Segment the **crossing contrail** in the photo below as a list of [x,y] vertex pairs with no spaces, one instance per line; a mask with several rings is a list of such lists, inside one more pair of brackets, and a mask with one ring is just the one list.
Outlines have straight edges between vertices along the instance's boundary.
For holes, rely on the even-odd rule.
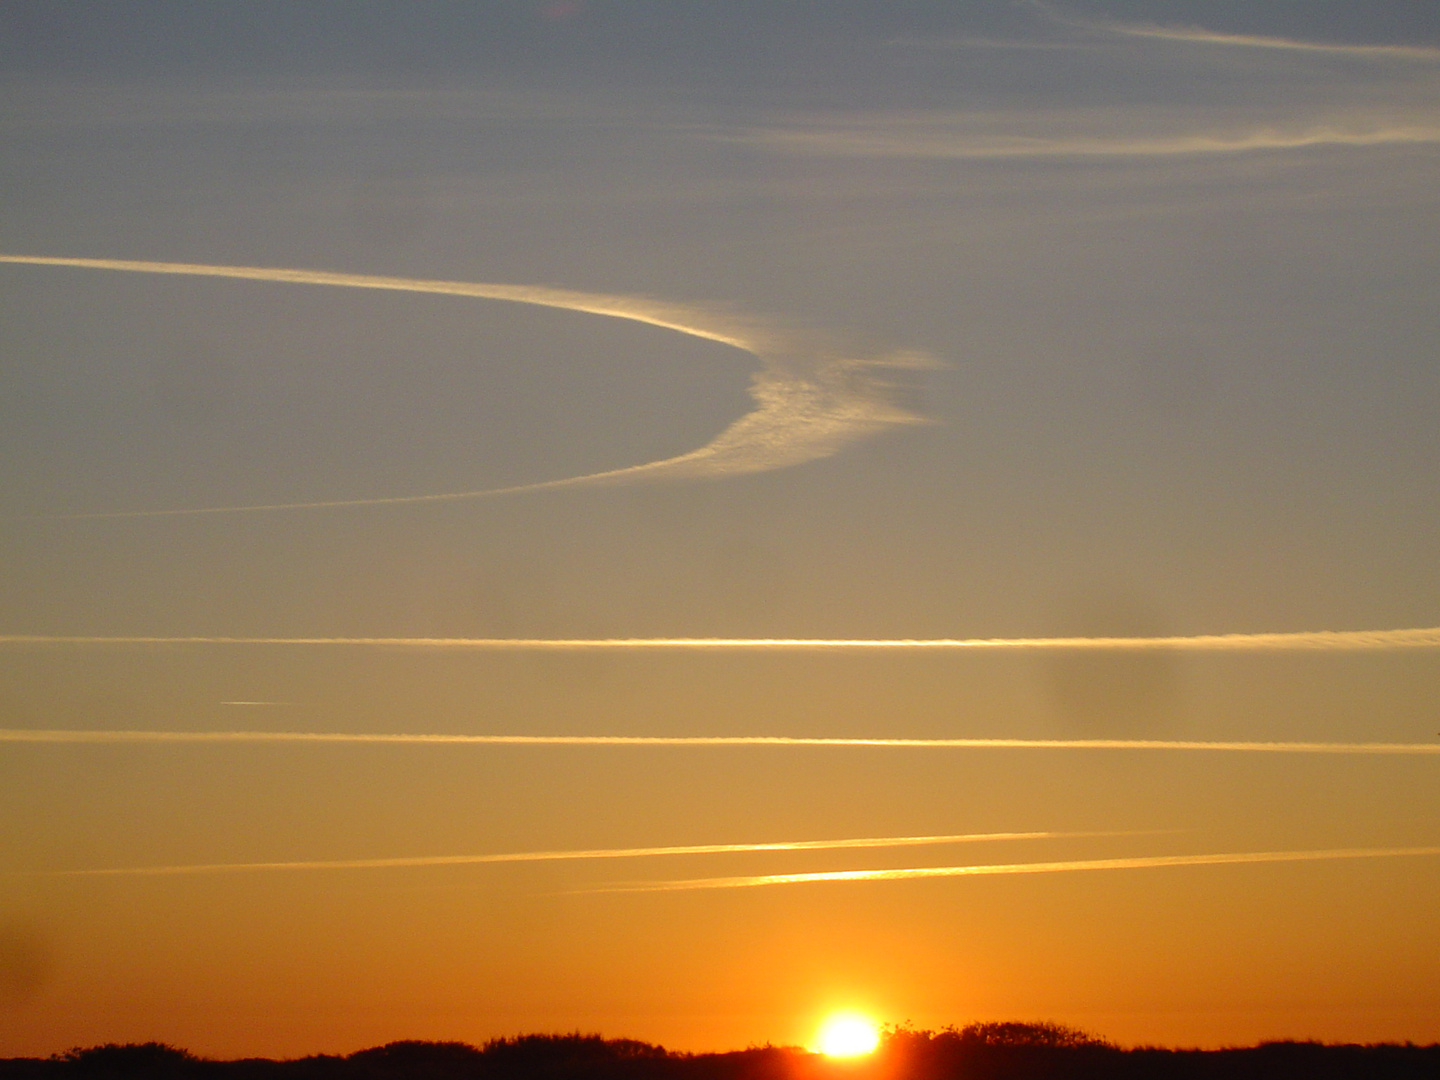
[[532,746],[690,747],[804,747],[1003,750],[1129,750],[1372,755],[1440,755],[1440,743],[1310,742],[1103,739],[815,737],[754,735],[746,736],[675,736],[358,733],[277,731],[187,731],[141,730],[0,729],[0,743],[71,744],[169,744],[196,743]]
[[555,850],[493,854],[356,859],[197,864],[65,870],[39,873],[45,876],[157,876],[297,870],[378,869],[579,860],[620,859],[668,856],[880,848],[989,842],[1145,835],[1132,831],[1079,832],[1031,831],[944,835],[932,835],[777,842],[668,846],[609,849]]
[[1316,861],[1369,858],[1440,856],[1440,847],[1411,848],[1370,848],[1157,856],[1008,864],[988,864],[890,869],[879,869],[685,879],[622,884],[582,890],[586,892],[660,892],[741,888],[839,881],[886,881],[949,877],[962,877],[1069,872]]
[[756,406],[704,446],[677,456],[621,469],[508,487],[420,495],[265,504],[45,515],[47,519],[121,518],[352,507],[447,501],[648,479],[717,477],[780,469],[831,455],[849,443],[894,425],[920,422],[920,418],[892,402],[888,383],[874,374],[875,369],[925,366],[929,361],[916,352],[864,357],[849,354],[819,334],[785,329],[757,320],[720,314],[696,307],[643,298],[534,286],[374,276],[315,270],[0,254],[0,263],[203,277],[435,294],[522,303],[633,321],[728,345],[753,355],[762,363],[749,388]]
[[960,638],[849,639],[839,638],[469,638],[397,637],[169,636],[0,635],[0,646],[145,646],[149,645],[198,646],[317,646],[492,651],[680,650],[715,651],[776,650],[854,651],[1043,650],[1324,651],[1356,651],[1440,647],[1440,626],[1376,630],[1239,633],[1144,637]]

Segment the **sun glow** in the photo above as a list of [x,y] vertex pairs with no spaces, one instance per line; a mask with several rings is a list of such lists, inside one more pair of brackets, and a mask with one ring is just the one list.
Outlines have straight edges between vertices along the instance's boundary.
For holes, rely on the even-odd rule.
[[833,1014],[825,1020],[819,1031],[816,1048],[820,1053],[833,1057],[853,1057],[868,1054],[875,1050],[879,1041],[879,1031],[876,1025],[866,1017],[851,1013]]

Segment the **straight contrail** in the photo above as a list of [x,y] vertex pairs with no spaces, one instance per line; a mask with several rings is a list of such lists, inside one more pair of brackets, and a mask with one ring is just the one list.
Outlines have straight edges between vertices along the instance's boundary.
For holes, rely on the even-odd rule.
[[1384,60],[1391,59],[1432,63],[1440,62],[1440,47],[1418,45],[1346,43],[1321,42],[1261,35],[1217,32],[1202,28],[1116,22],[1105,22],[1069,20],[1074,24],[1129,37],[1202,45],[1249,48]]
[[778,469],[831,455],[849,443],[894,425],[919,422],[919,417],[892,402],[887,382],[872,374],[873,369],[928,366],[928,359],[914,352],[875,357],[853,356],[817,334],[783,329],[757,320],[723,315],[705,309],[644,298],[533,286],[377,276],[316,270],[0,254],[1,263],[396,291],[506,301],[619,318],[731,346],[754,355],[762,364],[749,389],[756,406],[704,446],[681,455],[621,469],[509,487],[421,495],[266,504],[46,515],[47,519],[123,518],[354,507],[458,500],[645,479],[717,477]]
[[693,747],[802,747],[1001,750],[1006,749],[1070,750],[1135,750],[1313,754],[1440,755],[1440,743],[1306,742],[1096,739],[960,738],[948,739],[906,738],[844,738],[773,736],[656,736],[357,733],[274,731],[215,731],[0,729],[0,743],[79,744],[278,743],[305,744],[455,745]]
[[1174,134],[1118,133],[1072,134],[992,134],[934,121],[925,127],[903,115],[799,126],[758,128],[733,137],[738,141],[793,152],[859,157],[965,160],[1052,158],[1161,158],[1303,149],[1313,147],[1360,147],[1440,144],[1440,126],[1427,119],[1377,117],[1369,124],[1359,124],[1351,117],[1286,127],[1267,125],[1224,131],[1207,130]]
[[1090,871],[1315,861],[1370,858],[1440,856],[1440,847],[1370,848],[1158,856],[1009,864],[989,864],[891,869],[879,869],[669,880],[604,886],[584,892],[659,892],[741,888],[825,882],[910,880],[928,878],[985,876]]
[[1440,60],[1440,48],[1427,45],[1380,44],[1326,42],[1253,34],[1218,32],[1197,25],[1184,26],[1129,22],[1100,18],[1088,18],[1067,12],[1044,0],[1027,0],[1028,5],[1055,22],[1083,30],[1134,38],[1170,41],[1182,43],[1325,54],[1373,59],[1397,59],[1435,63]]
[[49,876],[158,876],[296,870],[376,869],[578,860],[621,859],[667,856],[879,848],[970,843],[1142,835],[1134,832],[1077,832],[1033,831],[945,835],[934,835],[754,843],[643,847],[614,849],[560,850],[474,855],[200,864],[67,870],[40,873]]
[[1440,647],[1440,626],[1376,630],[1239,633],[1144,637],[952,638],[847,639],[839,638],[518,638],[158,636],[0,635],[0,646],[136,646],[159,645],[190,646],[316,646],[489,651],[684,650],[708,651],[785,650],[846,651],[1051,650],[1318,651],[1353,651]]

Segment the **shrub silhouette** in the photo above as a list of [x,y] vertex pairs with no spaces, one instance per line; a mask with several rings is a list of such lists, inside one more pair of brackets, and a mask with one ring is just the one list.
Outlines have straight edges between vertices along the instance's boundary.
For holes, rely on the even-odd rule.
[[96,1076],[125,1075],[161,1076],[190,1071],[200,1060],[186,1050],[154,1041],[145,1043],[107,1044],[86,1048],[74,1048],[54,1059],[64,1064],[69,1072]]
[[464,1042],[432,1042],[407,1040],[393,1042],[353,1053],[345,1059],[347,1064],[354,1063],[363,1073],[383,1076],[394,1074],[440,1078],[460,1078],[476,1075],[482,1051]]
[[1340,1045],[1288,1042],[1222,1050],[1121,1049],[1084,1032],[1056,1023],[990,1022],[932,1031],[904,1025],[885,1028],[879,1053],[870,1058],[837,1061],[794,1047],[765,1046],[725,1053],[675,1053],[645,1042],[583,1034],[527,1035],[493,1040],[479,1047],[460,1042],[398,1041],[340,1057],[321,1055],[292,1060],[208,1060],[162,1043],[108,1044],[38,1059],[0,1059],[0,1080],[584,1080],[1433,1080],[1440,1075],[1440,1045]]
[[1074,1048],[1111,1046],[1106,1041],[1081,1030],[1052,1022],[985,1022],[971,1024],[963,1028],[947,1027],[937,1031],[911,1028],[907,1025],[888,1026],[882,1030],[882,1049],[892,1054],[904,1055],[956,1049],[963,1047],[1003,1047]]
[[1109,1045],[1105,1041],[1080,1030],[1051,1022],[992,1022],[972,1024],[958,1031],[960,1041],[990,1046],[1021,1047],[1048,1047],[1067,1048]]
[[672,1057],[663,1047],[631,1039],[608,1040],[598,1035],[576,1033],[565,1035],[529,1035],[489,1041],[483,1049],[483,1074],[486,1080],[571,1080],[582,1077],[597,1080],[660,1080],[670,1068]]

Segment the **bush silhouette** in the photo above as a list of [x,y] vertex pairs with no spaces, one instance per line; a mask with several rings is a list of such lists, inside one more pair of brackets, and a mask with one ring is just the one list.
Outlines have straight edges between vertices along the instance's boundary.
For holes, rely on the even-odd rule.
[[183,1049],[152,1041],[144,1043],[107,1044],[86,1048],[74,1048],[55,1059],[67,1066],[67,1071],[93,1075],[133,1075],[160,1076],[188,1071],[201,1060]]
[[989,1046],[1020,1047],[1048,1047],[1067,1048],[1108,1045],[1105,1041],[1080,1030],[1051,1022],[991,1022],[971,1024],[957,1032],[961,1041]]
[[292,1060],[208,1060],[159,1042],[101,1045],[41,1059],[0,1059],[0,1080],[395,1080],[1433,1080],[1440,1075],[1440,1045],[1337,1045],[1288,1041],[1221,1050],[1122,1049],[1079,1030],[1051,1022],[987,1022],[927,1031],[906,1025],[885,1028],[879,1052],[871,1058],[835,1060],[794,1047],[765,1046],[724,1053],[675,1053],[653,1043],[583,1034],[526,1035],[492,1040],[479,1047],[460,1042],[397,1041],[341,1057],[321,1055]]

